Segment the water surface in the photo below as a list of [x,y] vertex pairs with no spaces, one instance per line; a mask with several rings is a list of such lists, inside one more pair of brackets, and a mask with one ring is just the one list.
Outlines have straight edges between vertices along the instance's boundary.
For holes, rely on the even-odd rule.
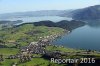
[[63,20],[72,20],[72,18],[65,17],[53,16],[42,16],[40,17],[28,17],[18,18],[14,18],[4,19],[0,19],[1,20],[8,20],[12,21],[21,20],[24,22],[22,23],[31,22],[36,22],[40,21],[49,20],[55,22],[57,22]]
[[85,49],[98,50],[100,51],[100,20],[99,22],[97,21],[98,22],[94,21],[96,22],[91,22],[90,24],[90,22],[84,26],[82,27],[80,27],[76,29],[72,30],[72,32],[68,34],[66,34],[60,38],[56,39],[58,40],[53,41],[53,44],[62,45],[68,47],[81,49]]

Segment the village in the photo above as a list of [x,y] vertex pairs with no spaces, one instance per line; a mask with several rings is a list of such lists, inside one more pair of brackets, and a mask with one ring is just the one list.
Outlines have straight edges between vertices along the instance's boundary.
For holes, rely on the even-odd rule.
[[[51,27],[43,27],[43,25],[41,29],[41,27],[35,27],[32,25],[26,24],[21,27],[16,27],[14,30],[10,30],[10,33],[9,31],[7,35],[6,33],[8,32],[5,32],[6,38],[9,34],[10,35],[10,37],[14,36],[14,38],[13,38],[9,40],[9,38],[7,38],[8,42],[7,41],[5,42],[1,40],[0,43],[1,43],[0,45],[2,46],[0,46],[2,50],[4,48],[5,51],[4,52],[1,50],[3,52],[1,53],[0,54],[0,63],[3,64],[1,63],[6,61],[4,60],[19,60],[16,62],[14,61],[9,65],[14,66],[20,66],[18,65],[23,64],[29,62],[33,62],[32,60],[37,58],[37,59],[41,58],[45,59],[45,60],[50,62],[50,59],[53,58],[59,59],[68,58],[76,58],[80,59],[80,57],[93,57],[97,59],[99,59],[100,55],[100,52],[98,51],[92,50],[86,49],[88,50],[80,49],[76,49],[65,47],[61,45],[60,46],[58,45],[52,44],[52,40],[53,41],[57,39],[62,37],[65,33],[68,34],[71,32],[71,31],[63,29],[57,28],[56,29]],[[28,38],[27,38],[29,35],[29,40],[31,36],[32,37],[32,41],[27,42]],[[23,42],[27,43],[25,44],[27,45],[23,45],[21,46],[20,42],[22,42],[22,44],[24,44]],[[26,28],[24,28],[22,27],[25,27],[25,25],[29,27],[26,31]],[[28,36],[22,37],[20,37],[22,33],[22,35],[26,35]],[[36,40],[37,38],[37,41],[33,40],[33,36]],[[10,52],[14,52],[12,53],[10,55]],[[14,42],[12,39],[15,39]],[[9,53],[8,54],[6,54],[7,52]],[[18,37],[18,39],[15,38]],[[8,48],[9,50],[9,52],[8,52]],[[3,54],[3,53],[5,52],[5,54]],[[23,28],[22,29],[21,31],[21,28]],[[1,37],[2,39],[2,34]],[[19,39],[19,44],[18,42]],[[11,45],[13,46],[8,46]],[[20,28],[19,30],[18,28],[19,28]],[[33,29],[34,27],[34,31]],[[44,33],[43,31],[44,29]],[[5,50],[6,48],[7,50]],[[27,31],[28,30],[30,31]],[[47,31],[49,32],[46,32]]]
[[[60,59],[64,57],[62,56],[66,56],[67,57],[71,55],[75,56],[78,55],[76,56],[85,55],[90,55],[96,53],[96,54],[100,54],[100,52],[90,50],[86,50],[79,52],[63,52],[59,50],[50,51],[46,50],[47,45],[48,46],[52,46],[56,48],[56,47],[65,48],[63,46],[59,46],[51,44],[49,43],[51,42],[62,35],[58,34],[55,34],[55,35],[46,36],[44,37],[40,37],[39,41],[37,42],[32,42],[28,45],[23,47],[20,47],[20,53],[15,55],[10,55],[5,59],[20,59],[20,63],[24,63],[30,61],[31,61],[32,58],[41,58],[42,57],[50,60],[50,58],[60,58]],[[13,65],[11,66],[16,66],[19,64],[17,63],[13,63]],[[1,56],[1,61],[3,61],[2,54]]]
[[[32,42],[29,45],[26,46],[23,46],[23,47],[19,47],[20,48],[20,53],[17,54],[16,55],[9,55],[8,57],[5,58],[5,59],[16,59],[19,58],[21,63],[23,63],[23,62],[31,61],[32,58],[38,58],[42,56],[38,56],[39,53],[41,55],[49,54],[50,52],[44,49],[46,49],[46,46],[51,46],[52,44],[49,43],[54,40],[55,38],[57,38],[61,36],[61,34],[55,34],[55,35],[45,36],[45,37],[40,37],[40,38],[38,42]],[[0,55],[0,61],[3,61],[4,59],[3,59],[3,55]],[[13,66],[16,66],[17,65],[17,63],[14,63]],[[37,54],[37,56],[33,56],[33,54]],[[18,45],[16,45],[17,47]],[[56,46],[55,44],[54,46]],[[56,53],[56,52],[54,51]],[[16,44],[17,44],[17,43]],[[53,52],[52,52],[53,53]],[[57,53],[58,53],[58,52]],[[60,52],[59,52],[60,53]]]

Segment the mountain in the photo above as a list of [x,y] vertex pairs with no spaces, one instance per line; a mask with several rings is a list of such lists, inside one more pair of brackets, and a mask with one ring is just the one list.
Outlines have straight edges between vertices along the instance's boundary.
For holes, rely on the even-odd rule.
[[7,18],[5,19],[10,18],[16,18],[27,17],[31,17],[44,16],[57,16],[66,17],[70,17],[76,20],[89,20],[94,19],[92,20],[96,19],[100,19],[100,5],[94,5],[96,6],[92,6],[80,9],[68,10],[48,10],[34,11],[22,12],[10,13],[0,14],[0,17],[1,19],[5,18],[3,19]]
[[36,26],[43,26],[54,27],[58,27],[72,31],[70,30],[72,30],[85,25],[85,23],[81,21],[71,20],[72,21],[63,20],[56,23],[51,21],[46,21],[34,22],[33,24]]
[[43,10],[39,11],[34,11],[22,12],[10,13],[0,14],[0,18],[16,18],[27,17],[31,17],[44,16],[58,16],[68,11],[66,10]]
[[89,20],[94,19],[92,20],[99,19],[100,19],[100,5],[94,5],[96,6],[91,6],[86,8],[75,10],[71,12],[70,11],[70,15],[73,19],[80,20]]

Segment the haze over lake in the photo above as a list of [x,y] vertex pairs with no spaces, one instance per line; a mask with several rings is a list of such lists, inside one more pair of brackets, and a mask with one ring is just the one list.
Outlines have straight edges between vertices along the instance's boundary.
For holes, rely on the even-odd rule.
[[40,17],[28,17],[16,18],[10,18],[0,19],[1,20],[8,20],[12,21],[21,20],[24,22],[22,23],[31,22],[36,22],[41,21],[48,20],[56,22],[63,20],[72,20],[72,18],[65,17],[53,16],[42,16]]

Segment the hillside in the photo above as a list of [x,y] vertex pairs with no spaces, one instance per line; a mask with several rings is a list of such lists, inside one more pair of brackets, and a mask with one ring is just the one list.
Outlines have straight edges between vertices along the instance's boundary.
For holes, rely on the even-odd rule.
[[76,10],[72,12],[72,18],[78,20],[93,20],[100,19],[100,5],[95,5],[97,6],[93,6],[81,9]]
[[5,28],[7,29],[0,30],[0,40],[4,40],[2,41],[6,43],[12,42],[16,42],[21,44],[22,45],[27,45],[25,44],[29,43],[33,41],[37,41],[39,38],[39,36],[43,37],[41,36],[49,35],[55,33],[63,32],[63,29],[57,27],[55,28],[51,27],[51,28],[44,26],[37,26],[37,27],[32,24],[22,24],[22,25],[10,28]]
[[0,14],[0,18],[2,19],[9,18],[16,18],[27,17],[31,17],[44,16],[57,16],[66,17],[70,17],[77,20],[87,20],[96,19],[100,19],[100,14],[99,16],[100,12],[100,5],[96,5],[94,6],[90,6],[85,8],[79,9],[65,10],[48,10],[34,11],[22,12],[10,13]]
[[73,31],[72,30],[85,25],[85,23],[81,21],[71,20],[72,21],[63,20],[61,21],[60,21],[56,23],[55,23],[51,21],[46,21],[34,22],[33,24],[36,26],[43,26],[54,27],[58,27],[69,30],[69,31]]

